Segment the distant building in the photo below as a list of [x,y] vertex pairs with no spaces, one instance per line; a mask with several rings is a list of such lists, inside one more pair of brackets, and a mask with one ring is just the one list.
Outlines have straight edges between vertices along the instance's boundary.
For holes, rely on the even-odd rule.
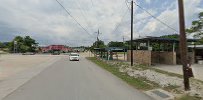
[[40,47],[42,53],[43,52],[44,53],[49,52],[49,47]]
[[45,47],[41,47],[41,52],[46,53],[47,52],[56,51],[65,52],[69,52],[73,50],[69,47],[65,47],[64,45],[52,45]]
[[189,45],[188,48],[192,49],[194,52],[195,57],[195,61],[197,64],[200,60],[203,61],[203,45]]

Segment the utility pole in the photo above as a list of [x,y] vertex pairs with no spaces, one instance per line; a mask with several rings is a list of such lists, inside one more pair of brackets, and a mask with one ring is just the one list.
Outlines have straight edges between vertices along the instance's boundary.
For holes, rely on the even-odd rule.
[[123,44],[124,50],[123,48],[124,52],[124,62],[125,60],[125,50],[126,52],[125,45],[125,37],[123,35]]
[[185,26],[184,13],[184,9],[183,0],[178,0],[179,12],[179,19],[180,35],[180,45],[179,43],[180,47],[181,60],[183,67],[183,71],[184,83],[184,87],[186,91],[190,90],[189,78],[188,73],[189,75],[188,71],[187,60],[188,59],[187,56],[187,46],[186,42],[187,43],[185,30]]
[[94,32],[97,33],[97,44],[96,43],[97,47],[98,49],[99,47],[98,43],[99,41],[99,34],[101,34],[99,31],[99,28],[98,31],[99,32]]
[[131,2],[131,66],[133,66],[133,0]]
[[17,48],[16,44],[17,46],[17,41],[14,41],[14,50],[13,48],[14,51],[12,52],[16,53],[17,52]]
[[13,49],[13,53],[15,53],[15,40],[14,42]]

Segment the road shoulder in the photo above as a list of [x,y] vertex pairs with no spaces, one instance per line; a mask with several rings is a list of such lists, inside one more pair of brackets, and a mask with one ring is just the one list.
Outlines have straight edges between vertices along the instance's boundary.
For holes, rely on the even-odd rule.
[[0,82],[0,100],[1,100],[5,97],[13,92],[21,86],[30,80],[34,77],[36,76],[51,65],[61,59],[62,58],[55,58],[51,59],[35,67],[33,67],[15,75],[8,78]]

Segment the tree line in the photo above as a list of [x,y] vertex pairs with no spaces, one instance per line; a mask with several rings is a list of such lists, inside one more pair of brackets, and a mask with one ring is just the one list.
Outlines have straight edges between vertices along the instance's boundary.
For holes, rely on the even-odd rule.
[[6,51],[10,52],[14,52],[14,51],[18,53],[32,52],[36,52],[36,51],[38,44],[35,39],[34,39],[29,36],[21,37],[23,36],[16,36],[12,41],[8,42],[0,42],[0,48],[1,48]]

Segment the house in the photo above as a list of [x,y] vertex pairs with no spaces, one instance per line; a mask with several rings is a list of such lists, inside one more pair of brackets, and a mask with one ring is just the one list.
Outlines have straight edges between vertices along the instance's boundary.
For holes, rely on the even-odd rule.
[[63,45],[48,45],[50,46],[42,47],[41,48],[41,52],[46,53],[53,51],[67,52],[69,52],[73,50],[69,47],[67,47]]

